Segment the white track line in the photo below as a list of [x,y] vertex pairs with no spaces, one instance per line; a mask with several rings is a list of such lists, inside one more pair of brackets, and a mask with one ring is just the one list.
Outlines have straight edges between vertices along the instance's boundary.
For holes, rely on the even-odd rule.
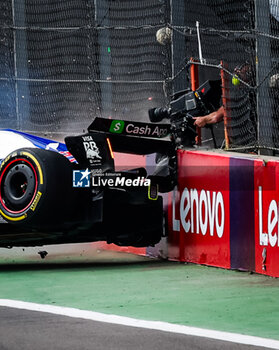
[[155,321],[149,321],[114,315],[104,314],[102,313],[65,307],[41,304],[4,299],[0,299],[0,306],[2,306],[26,310],[44,312],[59,315],[107,323],[155,330],[186,335],[202,337],[218,340],[231,342],[248,345],[270,348],[271,349],[279,349],[279,341],[271,339],[257,337],[233,333],[217,331],[199,328],[173,324],[165,322]]

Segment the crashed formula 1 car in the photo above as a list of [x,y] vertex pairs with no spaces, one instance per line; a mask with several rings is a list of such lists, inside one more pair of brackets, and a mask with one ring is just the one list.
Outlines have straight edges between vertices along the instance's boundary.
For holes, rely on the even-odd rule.
[[[162,199],[158,192],[167,192],[173,189],[176,183],[176,149],[181,146],[192,146],[196,135],[192,116],[206,114],[212,109],[206,101],[206,95],[212,91],[211,84],[207,84],[195,92],[187,90],[175,94],[169,108],[160,108],[149,110],[150,123],[106,119],[96,117],[88,129],[88,134],[65,137],[65,144],[12,130],[0,130],[0,218],[0,246],[3,247],[105,241],[122,246],[142,247],[158,243],[163,235],[163,208]],[[152,174],[147,174],[145,167],[116,172],[112,151],[142,155],[159,153],[157,167]],[[165,118],[171,121],[165,124],[155,124]]]
[[130,136],[124,133],[118,134],[118,128],[126,128],[124,121],[108,120],[101,118],[96,118],[85,135],[65,137],[65,144],[12,130],[0,130],[0,215],[2,219],[0,223],[0,246],[4,247],[86,242],[105,241],[119,245],[141,247],[156,244],[161,239],[163,230],[163,212],[162,199],[158,194],[158,186],[147,177],[145,168],[139,168],[117,172],[115,170],[113,151],[144,154],[156,151],[156,142],[164,142],[156,138],[156,128],[161,132],[168,133],[166,129],[147,123],[128,123],[128,134],[130,127],[134,133],[142,128],[153,131],[152,139]]

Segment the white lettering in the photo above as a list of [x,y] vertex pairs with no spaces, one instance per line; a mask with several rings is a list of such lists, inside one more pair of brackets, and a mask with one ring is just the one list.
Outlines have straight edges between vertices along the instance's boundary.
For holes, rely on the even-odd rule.
[[108,186],[114,186],[114,179],[107,179],[107,182]]
[[180,223],[179,219],[176,219],[176,201],[177,187],[175,187],[172,193],[172,227],[173,231],[180,231]]
[[132,124],[128,124],[126,128],[126,132],[128,133],[132,133],[132,131],[134,127],[134,125]]
[[216,192],[213,192],[212,197],[212,206],[211,204],[210,195],[210,191],[207,191],[207,195],[208,209],[209,223],[210,235],[213,236],[214,232],[214,220],[215,210],[216,196]]
[[151,131],[150,127],[148,125],[140,127],[134,125],[134,124],[131,123],[126,126],[126,132],[129,133],[141,135],[150,135]]
[[119,122],[117,122],[116,124],[115,122],[114,129],[113,128],[114,132],[118,131],[118,129],[119,131],[122,124]]
[[92,141],[93,140],[92,136],[88,135],[89,136],[82,136],[82,139],[85,141]]
[[160,135],[160,130],[158,126],[156,126],[152,134],[153,135],[161,136]]
[[100,178],[96,176],[92,176],[92,186],[100,186],[99,178],[100,180]]
[[[205,235],[207,230],[208,220],[208,207],[206,193],[203,189],[200,194],[199,211],[200,225],[202,234]],[[204,212],[203,211],[203,205],[204,207]],[[204,221],[203,222],[203,218],[204,216]],[[203,216],[203,212],[204,214]]]
[[278,217],[278,213],[277,204],[275,200],[272,200],[269,207],[268,214],[268,236],[270,244],[273,248],[276,244],[277,242],[277,236],[276,231],[273,235],[272,233],[275,227],[276,225],[277,227]]
[[151,186],[151,180],[149,179],[145,179],[144,182],[144,186],[148,186],[147,187]]
[[225,223],[225,210],[223,197],[221,192],[213,192],[202,190],[199,192],[195,189],[184,188],[180,200],[180,220],[176,219],[175,205],[176,199],[175,192],[173,193],[172,202],[172,222],[174,231],[180,231],[180,222],[185,233],[192,232],[190,233],[199,234],[200,230],[204,237],[209,232],[210,236],[214,236],[214,232],[220,239],[223,236]]
[[90,147],[90,146],[89,142],[85,142],[84,143],[83,142],[84,146],[86,152]]
[[[185,188],[182,194],[180,204],[180,212],[181,222],[184,229],[186,233],[188,233],[190,229],[191,223],[190,225],[190,220],[186,221],[186,218],[189,212],[190,208],[190,197],[189,192],[187,188]],[[185,205],[185,199],[187,202],[186,208]]]
[[115,187],[116,186],[124,186],[125,177],[116,177]]
[[[151,180],[143,177],[138,177],[134,179],[126,178],[123,176],[112,176],[116,174],[111,174],[112,178],[109,178],[104,176],[100,176],[96,175],[92,176],[92,185],[93,187],[106,186],[112,187],[123,186],[132,186],[136,187],[143,186],[147,187],[151,185]],[[109,173],[105,175],[109,176]]]
[[[223,198],[220,192],[218,192],[217,195],[216,202],[215,219],[215,223],[218,237],[220,238],[223,236],[224,230],[224,205]],[[219,207],[220,205],[221,212],[221,216],[220,225],[219,222],[219,216],[218,218],[219,211]]]
[[262,188],[263,187],[259,186],[259,222],[259,231],[260,245],[265,246],[269,245],[268,244],[268,237],[267,233],[264,233],[263,230],[263,221],[262,204]]
[[152,132],[151,128],[147,125],[143,126],[140,126],[142,127],[136,126],[132,123],[131,123],[126,126],[126,131],[128,134],[143,135],[148,135],[162,137],[167,135],[167,131],[169,131],[165,128],[161,128],[158,126],[156,126]]
[[[199,233],[199,200],[198,193],[196,189],[192,190],[191,188],[190,192],[191,202],[191,231],[193,234],[194,230],[196,231],[194,232]],[[196,217],[196,229],[194,228],[194,201],[196,204],[196,211],[195,209]]]

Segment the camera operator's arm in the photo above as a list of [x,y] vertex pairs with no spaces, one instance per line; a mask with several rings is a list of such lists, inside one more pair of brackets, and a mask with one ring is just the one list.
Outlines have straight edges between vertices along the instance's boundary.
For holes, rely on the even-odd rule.
[[195,125],[201,128],[209,124],[214,124],[222,121],[224,117],[224,108],[222,105],[218,110],[211,113],[205,116],[197,117],[193,117],[193,119],[195,119],[194,125]]

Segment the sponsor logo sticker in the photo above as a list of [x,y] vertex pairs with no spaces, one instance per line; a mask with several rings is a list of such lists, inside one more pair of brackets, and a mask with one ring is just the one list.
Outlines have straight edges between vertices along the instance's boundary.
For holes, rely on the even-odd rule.
[[86,170],[74,170],[73,173],[73,187],[78,187],[83,188],[90,187],[90,172],[87,168]]
[[35,211],[35,210],[42,195],[42,194],[39,190],[38,193],[37,193],[33,202],[30,209],[33,211]]
[[118,134],[122,133],[125,125],[125,122],[121,120],[113,120],[110,127],[109,132],[114,133],[118,133]]
[[98,147],[96,143],[93,139],[91,135],[87,136],[83,136],[82,138],[83,140],[83,144],[86,155],[86,158],[89,160],[90,164],[95,164],[93,165],[101,164],[102,157],[101,157],[99,148]]
[[122,173],[102,173],[99,169],[91,171],[88,169],[84,170],[73,170],[73,187],[77,188],[96,187],[100,188],[101,187],[138,187],[145,186],[147,187],[151,185],[151,180],[144,177],[140,176],[133,178],[128,178],[120,174]]
[[118,175],[117,173],[113,174],[109,174],[107,173],[108,174],[103,174],[103,176],[93,176],[92,179],[92,187],[133,187],[150,186],[151,182],[151,180],[143,177],[138,176],[138,177],[131,179],[132,178],[127,178],[124,176]]

